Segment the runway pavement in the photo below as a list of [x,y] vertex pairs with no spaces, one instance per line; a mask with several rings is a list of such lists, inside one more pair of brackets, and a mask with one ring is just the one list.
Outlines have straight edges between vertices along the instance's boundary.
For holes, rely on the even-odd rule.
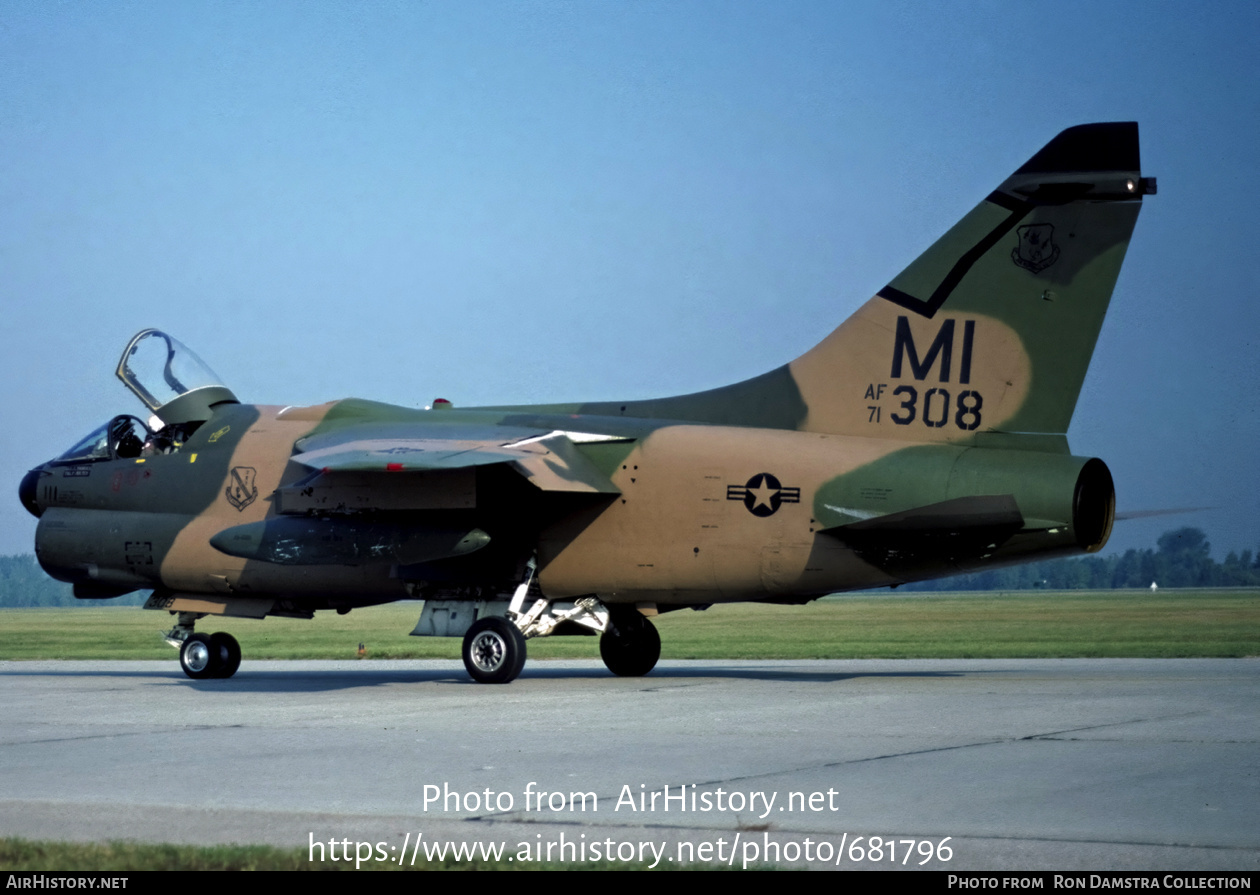
[[73,840],[128,839],[193,843],[250,842],[303,848],[323,859],[409,860],[425,848],[478,843],[524,860],[590,857],[595,847],[662,866],[691,857],[735,863],[764,858],[785,866],[961,869],[1260,870],[1260,660],[665,661],[646,679],[615,679],[596,661],[531,662],[511,686],[472,685],[459,664],[446,661],[250,662],[232,680],[195,682],[183,677],[173,656],[170,662],[0,662],[0,835]]

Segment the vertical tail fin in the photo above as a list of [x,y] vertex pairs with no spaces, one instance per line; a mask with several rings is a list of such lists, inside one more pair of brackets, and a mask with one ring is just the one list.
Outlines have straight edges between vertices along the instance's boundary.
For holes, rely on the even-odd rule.
[[[1063,131],[817,347],[789,366],[810,410],[803,428],[946,441],[974,431],[1066,433],[1135,223],[1143,195],[1154,191],[1154,182],[1141,177],[1136,123],[1082,125]],[[841,396],[832,384],[841,382],[863,390],[866,404],[855,411],[852,390]]]
[[1064,130],[821,343],[786,367],[736,385],[686,396],[616,405],[585,405],[581,410],[926,441],[963,441],[981,432],[1066,433],[1144,195],[1155,193],[1155,180],[1141,177],[1137,124],[1127,122],[1083,125]]

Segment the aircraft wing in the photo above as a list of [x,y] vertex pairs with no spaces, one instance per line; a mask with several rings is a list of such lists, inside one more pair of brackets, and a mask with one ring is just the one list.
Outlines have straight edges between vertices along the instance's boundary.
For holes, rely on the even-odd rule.
[[427,471],[458,469],[474,466],[510,462],[532,458],[536,453],[531,450],[506,446],[498,441],[484,440],[429,438],[370,438],[353,440],[299,453],[292,459],[308,468],[324,472]]
[[[357,427],[341,433],[333,432],[299,439],[293,461],[314,471],[317,477],[350,477],[372,479],[384,474],[428,474],[431,479],[444,472],[456,473],[487,465],[507,464],[540,490],[615,495],[621,491],[575,447],[574,440],[589,441],[627,440],[621,437],[495,426],[476,427],[460,426],[419,435],[397,426]],[[311,484],[309,478],[282,491]]]
[[369,423],[321,433],[298,440],[292,460],[313,472],[276,491],[278,517],[226,528],[211,539],[211,545],[225,554],[282,565],[352,565],[374,562],[413,564],[461,556],[483,549],[491,540],[486,532],[461,521],[461,516],[428,516],[423,523],[369,515],[422,510],[465,510],[477,506],[477,468],[503,464],[543,492],[611,496],[621,491],[575,447],[573,439],[616,440],[608,436],[502,427],[438,426],[417,433],[414,427]]

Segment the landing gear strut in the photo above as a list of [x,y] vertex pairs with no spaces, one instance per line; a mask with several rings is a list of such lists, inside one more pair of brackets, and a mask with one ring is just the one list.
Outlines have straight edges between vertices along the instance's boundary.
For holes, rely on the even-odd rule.
[[633,677],[645,675],[652,670],[660,657],[661,645],[659,633],[648,619],[636,611],[613,612],[607,629],[602,635],[600,641],[600,654],[607,668],[616,675]]

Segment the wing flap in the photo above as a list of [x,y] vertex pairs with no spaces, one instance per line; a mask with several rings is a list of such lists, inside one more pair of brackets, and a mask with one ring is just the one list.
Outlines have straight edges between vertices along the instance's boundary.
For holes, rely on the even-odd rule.
[[530,455],[513,461],[512,466],[533,485],[543,491],[615,495],[621,493],[620,489],[583,454],[565,433],[557,432],[526,445],[520,445],[518,449],[527,450]]

